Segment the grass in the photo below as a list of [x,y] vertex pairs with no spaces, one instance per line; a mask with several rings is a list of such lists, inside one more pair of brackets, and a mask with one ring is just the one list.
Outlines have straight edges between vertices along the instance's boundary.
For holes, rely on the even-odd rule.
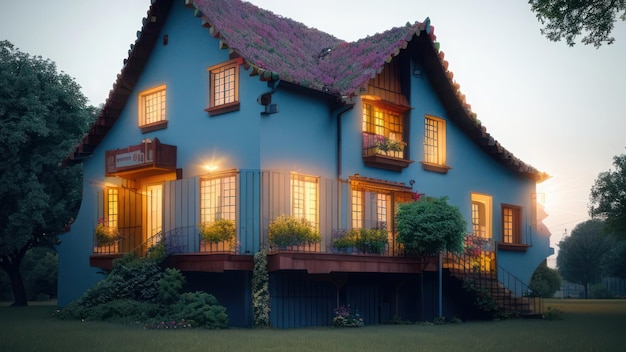
[[175,351],[387,351],[624,351],[623,329],[626,324],[626,300],[546,300],[545,306],[558,308],[564,312],[562,320],[510,320],[427,326],[418,324],[370,326],[356,329],[323,327],[283,330],[265,329],[232,329],[217,331],[197,329],[167,331],[155,330],[145,330],[140,326],[129,326],[98,322],[60,321],[52,317],[55,307],[50,305],[37,305],[18,308],[0,306],[0,352],[21,351]]

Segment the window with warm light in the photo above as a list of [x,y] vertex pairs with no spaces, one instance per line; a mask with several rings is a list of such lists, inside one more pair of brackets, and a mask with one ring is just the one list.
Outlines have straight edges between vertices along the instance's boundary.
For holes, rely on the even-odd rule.
[[487,239],[492,239],[492,197],[487,195],[472,193],[471,198],[471,218],[472,228],[474,235]]
[[292,173],[290,182],[291,196],[291,215],[295,217],[307,219],[316,229],[318,226],[318,197],[319,179],[316,177]]
[[233,175],[203,179],[200,182],[200,210],[201,222],[206,223],[211,223],[218,219],[223,219],[236,221],[236,177]]
[[239,60],[231,60],[227,62],[207,68],[209,83],[208,82],[209,92],[208,107],[206,110],[210,115],[214,115],[228,112],[238,110],[240,105],[239,100],[238,84],[239,78]]
[[106,215],[105,224],[108,227],[117,229],[119,225],[119,192],[117,188],[107,188],[105,192],[105,211]]
[[441,169],[428,169],[431,171],[447,172],[446,161],[446,124],[445,120],[430,116],[425,116],[424,125],[424,159],[423,164],[427,170],[428,168],[425,166],[430,165],[441,167]]
[[360,189],[352,189],[352,228],[371,228],[386,229],[389,221],[389,211],[390,195],[385,193],[379,193],[372,191],[368,191]]
[[404,148],[406,144],[404,141],[404,125],[402,112],[378,105],[375,102],[363,101],[362,122],[364,156],[365,155],[380,153],[384,153],[389,156],[400,158],[404,158]]
[[502,208],[502,242],[508,244],[521,244],[521,208],[517,206],[503,205]]
[[143,91],[139,93],[138,110],[139,126],[144,133],[167,127],[166,110],[166,85],[162,85]]

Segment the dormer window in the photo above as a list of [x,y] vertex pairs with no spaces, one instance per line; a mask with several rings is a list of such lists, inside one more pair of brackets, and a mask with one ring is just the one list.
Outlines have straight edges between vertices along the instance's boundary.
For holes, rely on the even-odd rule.
[[138,100],[138,123],[143,133],[165,128],[167,127],[166,110],[166,85],[161,85],[141,92],[139,93]]
[[238,88],[239,72],[239,60],[230,60],[230,61],[207,68],[209,81],[208,84],[209,90],[208,107],[206,110],[211,116],[232,111],[239,110],[240,105]]

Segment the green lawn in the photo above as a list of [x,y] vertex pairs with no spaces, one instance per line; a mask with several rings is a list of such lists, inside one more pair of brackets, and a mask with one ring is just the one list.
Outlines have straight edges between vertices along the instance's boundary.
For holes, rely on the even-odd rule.
[[130,326],[96,322],[60,321],[52,317],[55,307],[48,305],[36,305],[23,308],[0,307],[0,352],[23,351],[260,351],[498,351],[626,351],[624,336],[626,324],[626,300],[547,300],[546,306],[556,307],[564,311],[563,320],[515,320],[480,322],[468,322],[454,325],[434,326],[419,325],[375,326],[338,329],[327,327],[281,330],[232,329],[217,331],[197,329],[168,331],[146,330],[139,326]]

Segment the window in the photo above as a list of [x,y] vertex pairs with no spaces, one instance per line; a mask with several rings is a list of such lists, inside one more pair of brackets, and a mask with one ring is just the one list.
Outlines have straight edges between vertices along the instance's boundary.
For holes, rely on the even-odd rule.
[[240,60],[232,60],[225,63],[214,66],[208,68],[209,105],[206,110],[210,115],[214,115],[232,111],[239,110],[238,82],[239,68]]
[[521,208],[516,206],[504,205],[502,207],[502,242],[508,244],[521,244]]
[[472,193],[471,198],[471,216],[472,228],[474,235],[487,239],[492,239],[492,197],[487,195]]
[[139,126],[141,128],[143,133],[149,132],[167,127],[166,112],[166,84],[146,90],[140,93],[139,96],[138,108]]
[[224,219],[236,221],[236,177],[233,175],[230,176],[201,180],[200,185],[200,200],[201,204],[200,209],[201,222],[206,223],[214,222],[217,219]]
[[108,227],[117,229],[119,226],[119,194],[117,188],[106,188],[105,200],[106,218],[104,224]]
[[404,148],[405,144],[403,136],[404,135],[403,118],[402,114],[396,111],[377,106],[369,102],[364,101],[363,106],[363,115],[362,126],[364,155],[377,154],[382,154],[399,158],[404,158]]
[[430,116],[425,116],[424,133],[424,159],[423,164],[425,169],[445,173],[449,169],[446,165],[446,124],[444,120]]
[[372,191],[353,189],[352,192],[352,228],[368,228],[387,229],[390,217],[389,211],[390,195],[385,193],[379,193]]
[[290,184],[291,190],[291,215],[295,217],[304,218],[308,220],[316,229],[318,226],[318,184],[319,182],[317,177],[295,174],[291,174],[291,180]]

